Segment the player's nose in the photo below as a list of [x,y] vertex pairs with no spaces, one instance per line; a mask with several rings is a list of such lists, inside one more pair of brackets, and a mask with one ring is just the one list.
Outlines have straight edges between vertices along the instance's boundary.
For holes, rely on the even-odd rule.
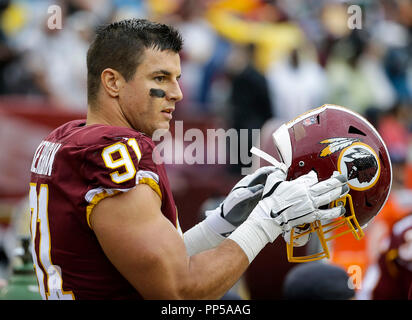
[[181,90],[180,86],[178,82],[175,82],[168,91],[167,99],[174,102],[177,102],[183,99],[183,94]]

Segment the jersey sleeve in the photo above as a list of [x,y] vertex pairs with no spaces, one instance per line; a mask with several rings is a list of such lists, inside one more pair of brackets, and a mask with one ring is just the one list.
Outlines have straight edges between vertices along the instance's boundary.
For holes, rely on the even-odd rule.
[[86,161],[83,172],[83,176],[87,182],[88,186],[88,190],[85,196],[87,203],[86,216],[87,222],[90,228],[90,215],[94,207],[102,200],[106,198],[120,193],[129,191],[138,184],[148,184],[162,199],[162,195],[157,167],[152,158],[154,144],[145,139],[140,139],[132,137],[122,137],[118,138],[105,139],[105,143],[94,146],[88,149],[85,155]]

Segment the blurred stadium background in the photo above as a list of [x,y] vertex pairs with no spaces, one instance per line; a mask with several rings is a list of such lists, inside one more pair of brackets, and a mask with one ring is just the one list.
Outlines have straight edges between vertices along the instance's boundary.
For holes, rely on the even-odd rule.
[[[261,144],[265,144],[273,131],[279,124],[309,109],[328,103],[346,106],[366,116],[378,129],[387,144],[393,162],[394,182],[391,196],[383,211],[368,228],[364,239],[356,242],[350,238],[334,243],[332,261],[346,269],[352,265],[359,265],[363,272],[376,260],[379,244],[388,233],[395,221],[412,212],[412,139],[412,0],[361,0],[355,1],[311,0],[52,0],[0,0],[0,280],[0,287],[5,286],[13,273],[14,256],[21,254],[21,239],[27,236],[28,226],[21,222],[29,213],[25,204],[28,190],[31,160],[38,143],[52,129],[67,121],[85,117],[87,108],[86,95],[86,53],[96,25],[126,18],[146,18],[174,25],[182,32],[185,44],[182,54],[182,75],[181,83],[184,99],[177,107],[174,120],[184,120],[184,128],[213,128],[262,129]],[[202,211],[209,203],[226,194],[240,177],[240,165],[166,165],[178,208],[183,232],[202,219]],[[242,298],[261,299],[279,299],[285,274],[295,265],[287,263],[285,245],[280,241],[266,247],[250,267],[240,285]],[[62,10],[62,29],[52,29],[47,26],[54,13],[48,9],[57,4]],[[347,23],[352,15],[347,9],[356,4],[362,13],[356,29]]]

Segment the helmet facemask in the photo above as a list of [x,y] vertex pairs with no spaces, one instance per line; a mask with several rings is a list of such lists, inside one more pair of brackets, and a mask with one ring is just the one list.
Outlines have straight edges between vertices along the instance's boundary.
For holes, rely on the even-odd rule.
[[[357,220],[355,214],[352,198],[349,193],[345,196],[330,203],[329,208],[332,208],[340,205],[344,207],[350,206],[349,214],[346,214],[331,221],[316,221],[309,224],[309,226],[305,232],[297,234],[294,227],[291,231],[289,242],[286,244],[287,248],[287,256],[289,262],[307,262],[319,260],[326,258],[330,258],[330,254],[328,246],[328,242],[346,234],[351,232],[356,239],[359,240],[365,235]],[[294,243],[300,238],[305,236],[311,233],[316,233],[318,237],[322,250],[319,252],[314,254],[303,256],[294,256]]]

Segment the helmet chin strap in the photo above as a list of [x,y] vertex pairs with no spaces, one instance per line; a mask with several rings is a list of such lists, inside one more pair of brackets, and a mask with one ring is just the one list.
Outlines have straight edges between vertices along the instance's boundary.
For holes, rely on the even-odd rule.
[[252,147],[250,151],[253,154],[263,159],[281,170],[286,174],[287,174],[288,168],[284,163],[278,161],[273,157],[267,153],[255,147]]

